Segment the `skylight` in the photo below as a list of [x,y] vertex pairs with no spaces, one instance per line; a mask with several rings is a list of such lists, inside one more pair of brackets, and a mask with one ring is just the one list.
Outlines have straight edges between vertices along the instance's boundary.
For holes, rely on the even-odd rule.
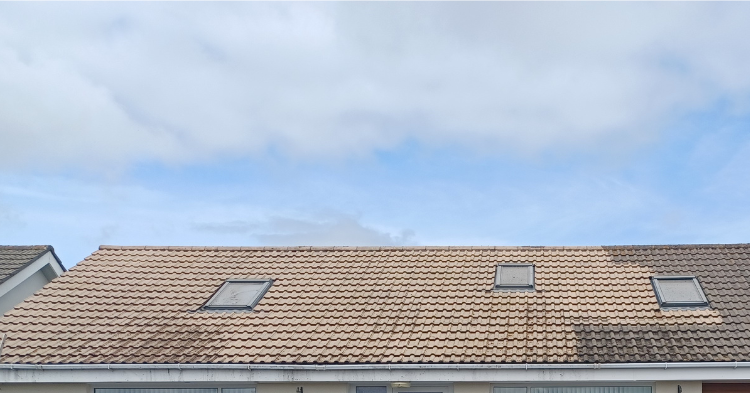
[[501,264],[497,265],[496,270],[495,284],[494,288],[497,290],[534,290],[534,266],[531,264],[510,264]]
[[697,278],[693,276],[659,276],[657,277],[652,277],[652,282],[657,299],[661,308],[662,307],[708,307],[708,301]]
[[252,310],[258,303],[273,283],[273,280],[237,279],[230,279],[225,282],[204,306],[204,309],[215,310]]

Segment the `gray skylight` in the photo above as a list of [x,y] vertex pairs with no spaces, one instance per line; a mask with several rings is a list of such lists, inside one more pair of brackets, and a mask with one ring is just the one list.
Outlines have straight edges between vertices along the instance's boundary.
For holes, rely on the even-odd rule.
[[534,290],[534,266],[531,264],[500,264],[496,266],[495,289],[498,290]]
[[708,302],[697,278],[693,276],[661,276],[659,277],[652,277],[652,282],[657,299],[661,307],[708,307]]
[[235,279],[231,279],[226,281],[205,305],[203,309],[209,309],[230,310],[234,309],[243,310],[251,310],[260,300],[273,283],[273,280]]

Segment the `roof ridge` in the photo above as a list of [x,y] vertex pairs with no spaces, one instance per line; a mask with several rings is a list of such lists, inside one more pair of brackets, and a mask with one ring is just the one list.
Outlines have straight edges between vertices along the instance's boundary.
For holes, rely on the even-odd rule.
[[750,247],[750,243],[719,243],[713,244],[701,243],[699,244],[674,244],[652,245],[610,245],[588,246],[150,246],[146,245],[134,246],[100,245],[99,250],[152,250],[175,251],[325,251],[329,250],[342,251],[365,251],[388,250],[531,250],[535,249],[554,250],[578,250],[595,249],[599,250],[616,249],[647,249],[670,248],[707,248]]
[[0,249],[11,250],[48,250],[52,248],[52,246],[50,245],[0,245]]

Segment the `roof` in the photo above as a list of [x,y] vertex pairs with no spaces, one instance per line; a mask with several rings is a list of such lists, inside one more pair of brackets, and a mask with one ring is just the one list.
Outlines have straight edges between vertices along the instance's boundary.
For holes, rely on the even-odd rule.
[[[718,245],[567,247],[452,247],[312,248],[119,247],[104,246],[0,320],[0,332],[7,333],[0,363],[263,363],[288,364],[397,363],[578,363],[736,361],[750,361],[750,244]],[[229,278],[275,279],[274,284],[252,312],[200,312],[201,305]],[[660,310],[648,277],[672,274],[698,276],[712,308],[689,310]],[[534,263],[536,271],[535,292],[492,292],[496,264],[505,262]]]
[[52,246],[46,245],[34,245],[32,246],[0,246],[0,284],[1,284],[34,262],[48,252],[52,252],[64,272],[65,270],[57,257],[54,253]]

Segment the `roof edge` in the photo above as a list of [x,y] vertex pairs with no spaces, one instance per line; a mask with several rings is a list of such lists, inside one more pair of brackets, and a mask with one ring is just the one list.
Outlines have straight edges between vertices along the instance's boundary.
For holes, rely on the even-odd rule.
[[750,247],[750,243],[706,244],[642,245],[612,245],[590,246],[149,246],[145,245],[139,246],[100,245],[98,250],[150,250],[173,251],[330,251],[366,251],[389,250],[533,250],[537,249],[548,250],[587,250],[630,249],[697,248],[723,248]]
[[39,250],[39,253],[34,257],[25,263],[6,278],[2,280],[0,280],[0,284],[4,283],[17,274],[31,265],[38,260],[48,252],[50,252],[55,260],[63,271],[64,272],[68,271],[67,270],[62,263],[54,251],[54,248],[50,245],[33,245],[31,246],[2,246],[3,249],[22,250]]
[[533,369],[662,369],[707,368],[750,368],[750,361],[703,361],[701,362],[653,362],[631,363],[364,363],[342,364],[303,364],[281,363],[80,363],[62,364],[0,363],[0,369],[73,370],[120,369],[124,370],[133,369],[180,369],[184,370],[195,369],[199,370],[212,369],[281,370],[315,370],[319,371],[332,370],[392,370],[397,369],[408,370],[431,369]]

